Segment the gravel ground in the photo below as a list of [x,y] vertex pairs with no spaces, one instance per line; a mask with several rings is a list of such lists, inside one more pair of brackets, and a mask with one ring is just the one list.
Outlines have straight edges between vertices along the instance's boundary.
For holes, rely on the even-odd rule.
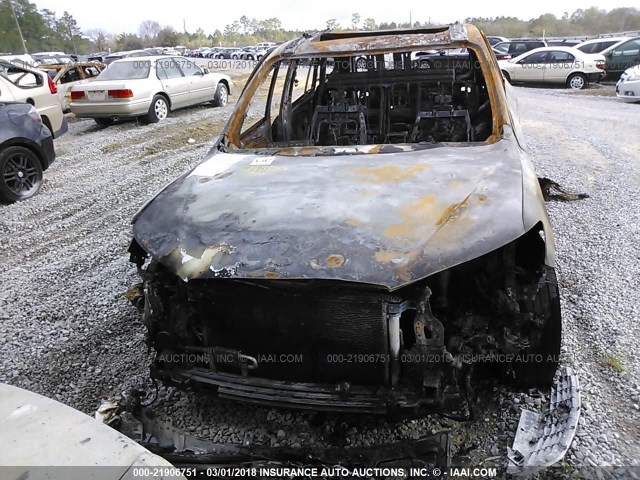
[[[141,204],[166,183],[201,161],[233,107],[215,108],[204,106],[177,112],[162,124],[140,125],[129,121],[100,131],[91,120],[71,120],[69,133],[56,142],[59,158],[45,174],[44,190],[35,198],[19,204],[0,206],[0,245],[5,254],[0,260],[0,380],[55,398],[86,413],[93,413],[101,398],[111,397],[130,387],[150,386],[147,367],[151,357],[143,343],[144,329],[123,294],[138,278],[125,253],[130,239],[130,219]],[[549,478],[568,476],[579,466],[637,465],[640,454],[640,326],[638,319],[640,294],[635,287],[640,276],[639,209],[640,140],[636,132],[640,105],[622,104],[614,98],[557,90],[517,88],[520,98],[520,111],[532,159],[539,172],[573,191],[589,193],[590,198],[574,203],[549,203],[549,208],[556,233],[564,325],[563,360],[577,369],[583,389],[584,408],[580,429],[565,461]],[[161,388],[154,408],[177,426],[217,441],[241,443],[249,431],[255,444],[348,446],[367,445],[412,438],[446,428],[456,429],[455,452],[466,452],[472,465],[503,465],[506,446],[511,444],[522,406],[536,410],[544,409],[548,393],[534,390],[523,392],[487,386],[476,421],[460,423],[438,417],[399,421],[297,412],[214,401],[205,396]]]

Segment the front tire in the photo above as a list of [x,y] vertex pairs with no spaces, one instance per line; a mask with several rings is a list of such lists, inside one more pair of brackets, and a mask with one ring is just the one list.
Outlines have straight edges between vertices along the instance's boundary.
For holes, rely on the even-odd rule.
[[167,100],[164,96],[160,95],[155,95],[152,101],[147,115],[147,119],[149,123],[156,123],[167,118],[169,111],[169,106]]
[[511,83],[510,75],[505,71],[503,69],[502,73],[504,77],[507,82]]
[[568,77],[567,82],[567,87],[576,90],[583,89],[587,86],[588,81],[585,75],[581,73],[573,73]]
[[227,105],[228,99],[228,90],[225,84],[219,83],[217,87],[215,95],[213,101],[213,106],[218,107],[223,107]]
[[26,148],[18,146],[11,146],[0,152],[0,198],[6,201],[13,202],[24,200],[32,197],[38,193],[41,187],[43,178],[43,172],[41,163],[35,153]]

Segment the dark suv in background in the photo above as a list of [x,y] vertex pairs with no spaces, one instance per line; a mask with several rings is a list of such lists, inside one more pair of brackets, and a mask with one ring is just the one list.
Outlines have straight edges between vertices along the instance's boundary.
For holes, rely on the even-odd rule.
[[0,201],[13,202],[27,199],[37,194],[41,187],[43,179],[43,171],[47,169],[54,160],[55,154],[52,135],[49,129],[43,124],[41,116],[32,105],[23,103],[0,102]]
[[536,48],[542,47],[546,47],[547,43],[543,40],[529,39],[516,39],[498,43],[492,47],[495,55],[498,60],[508,60]]

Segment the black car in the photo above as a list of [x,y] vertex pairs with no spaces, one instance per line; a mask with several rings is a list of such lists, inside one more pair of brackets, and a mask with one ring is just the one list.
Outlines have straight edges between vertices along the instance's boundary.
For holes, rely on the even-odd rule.
[[226,47],[228,48],[224,48],[218,52],[214,55],[214,58],[219,59],[231,59],[232,55],[234,52],[238,52],[243,49],[238,47]]
[[542,47],[546,47],[547,43],[543,40],[517,39],[498,43],[492,47],[495,55],[498,60],[508,60],[536,48]]
[[43,173],[55,159],[55,153],[52,135],[49,129],[43,124],[42,119],[36,109],[29,104],[23,103],[0,102],[0,200],[4,201],[13,202],[27,199],[37,194],[41,187],[43,179]]

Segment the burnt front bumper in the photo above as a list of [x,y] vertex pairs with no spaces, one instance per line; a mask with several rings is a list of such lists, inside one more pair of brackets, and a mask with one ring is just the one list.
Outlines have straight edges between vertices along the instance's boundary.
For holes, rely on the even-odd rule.
[[[348,412],[383,414],[401,410],[438,411],[443,407],[434,397],[425,397],[422,390],[403,387],[394,388],[373,386],[351,385],[345,382],[333,385],[327,384],[292,382],[259,378],[213,371],[201,367],[185,368],[164,368],[156,362],[151,366],[151,377],[180,388],[198,388],[207,387],[221,398],[277,407],[284,407],[319,411]],[[453,394],[445,397],[446,404],[453,407],[459,399],[459,395]]]

